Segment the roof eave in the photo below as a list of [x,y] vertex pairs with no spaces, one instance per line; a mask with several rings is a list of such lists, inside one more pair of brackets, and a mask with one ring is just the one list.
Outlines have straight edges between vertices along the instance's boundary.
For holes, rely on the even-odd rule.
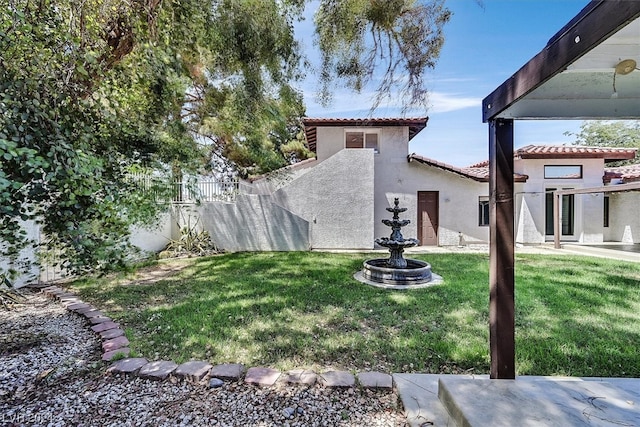
[[545,48],[522,67],[511,77],[503,83],[482,101],[483,117],[483,123],[494,119],[519,100],[565,69],[571,64],[591,50],[627,24],[640,16],[640,1],[616,0],[592,0],[574,19],[551,39]]

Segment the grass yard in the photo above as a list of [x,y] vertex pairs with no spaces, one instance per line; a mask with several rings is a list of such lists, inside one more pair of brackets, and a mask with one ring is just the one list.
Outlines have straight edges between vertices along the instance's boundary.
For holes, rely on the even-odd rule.
[[[234,362],[285,369],[295,368],[363,370],[369,368],[388,372],[489,373],[488,336],[488,254],[435,254],[411,256],[431,262],[433,271],[444,277],[444,285],[414,291],[390,291],[369,287],[351,278],[367,255],[296,252],[291,253],[238,253],[179,261],[189,264],[177,274],[155,283],[128,282],[123,278],[83,279],[70,285],[81,297],[105,311],[125,327],[134,355],[155,359],[170,359],[179,363],[194,359],[219,363]],[[629,376],[640,377],[640,264],[585,257],[518,255],[516,265],[516,330],[517,374],[522,375]]]

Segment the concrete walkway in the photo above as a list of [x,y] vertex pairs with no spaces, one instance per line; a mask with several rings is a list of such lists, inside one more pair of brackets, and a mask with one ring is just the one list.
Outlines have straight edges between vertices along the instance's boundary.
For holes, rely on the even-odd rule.
[[586,244],[562,244],[562,251],[564,251],[576,254],[615,259],[625,261],[640,262],[640,245],[636,244],[621,244],[611,243],[609,244],[588,245]]
[[529,426],[541,427],[572,426],[640,426],[640,379],[626,378],[593,378],[525,376],[512,380],[491,380],[486,376],[418,374],[393,374],[395,384],[405,409],[409,424],[413,427],[436,426],[490,426],[494,427]]

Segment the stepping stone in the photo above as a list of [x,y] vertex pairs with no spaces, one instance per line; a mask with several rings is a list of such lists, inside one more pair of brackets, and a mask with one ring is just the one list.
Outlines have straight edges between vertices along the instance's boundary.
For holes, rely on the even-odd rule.
[[87,304],[86,303],[87,307],[85,308],[78,309],[76,310],[72,310],[79,314],[82,314],[93,311],[98,311],[94,306]]
[[391,375],[379,372],[362,372],[357,374],[357,378],[360,385],[364,388],[391,389],[393,388],[393,383]]
[[55,288],[55,289],[47,291],[44,293],[49,297],[54,298],[58,296],[59,295],[65,295],[66,293],[65,291],[60,288]]
[[90,318],[101,316],[106,316],[102,312],[94,308],[94,309],[86,311],[83,313],[82,314],[84,317],[89,319]]
[[203,361],[189,361],[178,366],[173,373],[175,376],[186,380],[191,382],[198,383],[204,378],[208,375],[213,365]]
[[155,361],[147,364],[140,368],[137,375],[142,378],[150,379],[155,380],[164,380],[176,369],[178,365],[172,361]]
[[130,341],[123,335],[118,337],[104,341],[102,344],[103,351],[108,352],[116,350],[120,348],[128,347]]
[[216,365],[211,369],[210,376],[218,378],[225,380],[229,380],[236,381],[240,379],[244,371],[244,365],[240,364],[223,364],[219,365]]
[[109,340],[124,335],[124,331],[119,328],[115,328],[117,329],[112,329],[104,331],[99,333],[102,340]]
[[103,361],[110,361],[117,355],[124,355],[125,357],[129,356],[130,352],[130,348],[126,347],[124,348],[119,348],[119,349],[103,353],[102,358]]
[[343,371],[331,371],[320,374],[320,381],[325,387],[332,388],[346,388],[355,386],[355,379],[354,375],[349,372]]
[[106,371],[108,373],[119,374],[117,373],[130,374],[134,374],[142,367],[148,363],[147,359],[143,358],[128,358],[126,359],[122,359],[113,363]]
[[73,294],[69,293],[65,291],[63,291],[59,293],[54,293],[55,300],[56,299],[60,301],[67,300],[70,298],[78,298]]
[[71,305],[80,303],[84,303],[83,302],[80,298],[73,296],[75,297],[67,297],[63,298],[60,300],[61,304],[62,305],[67,308]]
[[110,321],[102,323],[98,324],[97,324],[91,327],[92,330],[97,333],[112,329],[118,328],[121,326],[119,325],[120,324]]
[[317,379],[317,374],[313,371],[301,369],[297,369],[289,371],[282,376],[282,381],[291,384],[306,385],[311,386],[315,384]]
[[92,308],[93,310],[93,307],[85,303],[81,302],[77,302],[66,306],[67,309],[74,312],[78,313],[78,311],[87,308]]
[[109,317],[103,316],[96,316],[98,317],[93,317],[88,319],[91,324],[94,325],[95,325],[107,322],[111,322],[113,320]]
[[281,372],[277,370],[269,368],[259,367],[253,367],[248,369],[245,378],[245,383],[253,384],[263,386],[272,386],[277,381],[281,374]]

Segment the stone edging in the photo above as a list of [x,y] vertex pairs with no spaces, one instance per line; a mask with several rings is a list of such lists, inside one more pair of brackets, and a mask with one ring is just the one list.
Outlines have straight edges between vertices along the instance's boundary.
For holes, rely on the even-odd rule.
[[68,310],[85,318],[94,332],[100,336],[102,347],[102,360],[110,363],[114,357],[123,355],[127,358],[114,361],[105,372],[112,374],[126,374],[154,380],[181,379],[192,383],[207,384],[212,388],[220,387],[227,381],[239,381],[244,379],[244,383],[267,387],[272,386],[278,381],[286,384],[311,386],[317,383],[328,388],[350,388],[358,385],[363,388],[386,390],[393,390],[393,380],[390,374],[379,372],[360,372],[355,375],[346,371],[330,371],[319,374],[309,370],[297,369],[283,373],[274,369],[263,367],[251,367],[245,370],[245,365],[235,363],[212,365],[204,361],[190,361],[179,365],[172,361],[149,361],[144,358],[128,358],[130,353],[129,342],[119,324],[90,304],[86,303],[76,296],[57,286],[30,285],[31,289],[38,289],[48,297],[56,300]]

